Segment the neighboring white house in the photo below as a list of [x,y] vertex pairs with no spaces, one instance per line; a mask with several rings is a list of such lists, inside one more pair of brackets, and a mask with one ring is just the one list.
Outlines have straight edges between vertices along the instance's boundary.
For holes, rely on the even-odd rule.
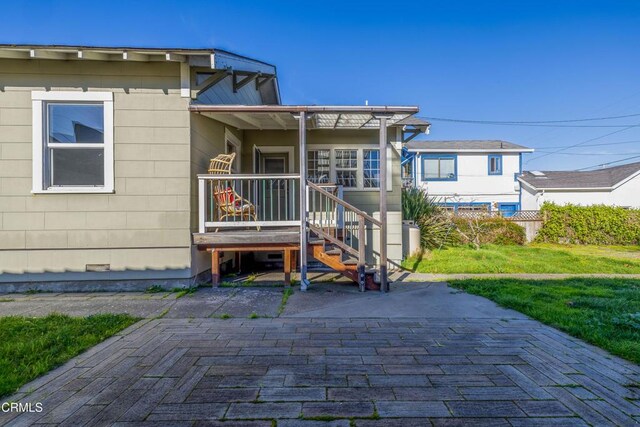
[[551,202],[561,205],[569,204],[584,205],[605,204],[626,207],[640,208],[640,162],[590,171],[526,171],[519,178],[522,189],[522,210],[538,210],[544,202]]
[[463,210],[499,210],[507,214],[521,209],[520,202],[520,187],[517,177],[522,171],[522,154],[533,152],[533,149],[501,140],[461,140],[459,141],[411,141],[406,144],[403,151],[403,175],[405,183],[410,182],[417,187],[426,189],[429,195],[438,199],[440,203],[456,211]]

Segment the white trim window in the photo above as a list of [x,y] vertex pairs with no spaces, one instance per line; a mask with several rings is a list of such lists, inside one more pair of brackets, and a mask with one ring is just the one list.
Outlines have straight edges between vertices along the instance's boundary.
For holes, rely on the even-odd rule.
[[307,165],[308,179],[312,182],[318,184],[328,183],[330,180],[330,149],[319,149],[317,150],[308,150]]
[[113,92],[77,92],[57,91],[53,92],[33,91],[32,96],[33,118],[33,193],[112,193],[114,189],[113,146]]
[[343,186],[345,188],[358,188],[358,149],[334,149],[334,155],[335,165],[336,183]]
[[[307,153],[308,178],[311,182],[322,183],[334,183],[343,186],[344,191],[380,191],[380,152],[378,146],[373,145],[329,147],[318,144],[309,146]],[[392,190],[393,159],[392,148],[387,145],[387,178],[386,186],[388,192]]]

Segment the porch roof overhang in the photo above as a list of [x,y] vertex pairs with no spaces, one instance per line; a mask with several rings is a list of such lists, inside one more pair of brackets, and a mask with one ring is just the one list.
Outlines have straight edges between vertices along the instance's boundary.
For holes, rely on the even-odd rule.
[[193,104],[189,106],[190,111],[201,114],[239,129],[250,130],[268,130],[272,129],[281,130],[298,129],[298,120],[295,116],[302,112],[306,113],[310,118],[307,129],[378,129],[380,125],[379,116],[384,115],[387,119],[387,126],[401,125],[399,122],[410,117],[420,110],[415,106],[332,106],[310,105],[215,105]]

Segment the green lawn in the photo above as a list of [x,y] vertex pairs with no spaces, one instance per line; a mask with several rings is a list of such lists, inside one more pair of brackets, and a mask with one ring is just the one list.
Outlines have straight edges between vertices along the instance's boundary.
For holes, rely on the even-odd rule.
[[492,300],[502,306],[516,310],[544,323],[559,329],[636,363],[640,363],[640,280],[625,279],[573,278],[564,280],[474,279],[450,281],[451,286]]
[[11,394],[24,384],[38,377],[134,323],[138,320],[127,315],[104,314],[80,318],[55,314],[42,318],[30,318],[13,316],[0,318],[0,397]]
[[607,273],[640,274],[640,247],[618,247],[536,244],[523,246],[509,246],[487,245],[478,250],[468,247],[454,247],[425,252],[422,258],[412,257],[403,262],[404,267],[422,273],[551,273]]

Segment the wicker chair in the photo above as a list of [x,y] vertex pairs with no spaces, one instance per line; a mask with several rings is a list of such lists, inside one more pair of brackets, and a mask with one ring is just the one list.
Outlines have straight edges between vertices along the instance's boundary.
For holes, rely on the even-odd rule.
[[231,154],[221,154],[210,160],[210,164],[208,170],[209,174],[231,174],[232,165],[236,155],[236,152]]
[[[218,221],[231,217],[240,217],[243,221],[244,219],[257,221],[257,216],[255,206],[249,201],[239,196],[233,188],[223,181],[217,181],[211,190],[216,202],[217,214]],[[231,174],[231,170],[236,154],[221,154],[210,160],[208,172],[212,174],[220,175]],[[259,225],[256,229],[260,230]]]

